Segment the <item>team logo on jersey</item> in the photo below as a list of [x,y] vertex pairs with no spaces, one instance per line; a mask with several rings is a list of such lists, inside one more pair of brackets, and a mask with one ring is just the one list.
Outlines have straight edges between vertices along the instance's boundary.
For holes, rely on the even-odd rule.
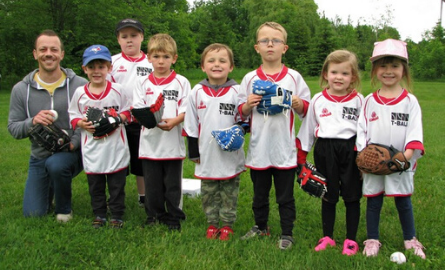
[[164,100],[178,101],[179,92],[176,90],[163,90]]
[[145,90],[145,95],[153,95],[154,94],[153,90],[149,87]]
[[126,70],[125,68],[122,64],[121,67],[120,65],[117,71],[118,72],[127,72],[127,68]]
[[403,113],[397,113],[393,112],[392,114],[391,112],[391,123],[392,125],[401,126],[408,126],[409,114]]
[[233,116],[236,106],[234,104],[220,103],[219,108],[219,113],[222,115],[229,115]]
[[146,76],[152,72],[152,69],[151,69],[147,67],[137,67],[137,76]]
[[373,112],[372,111],[371,116],[369,120],[371,122],[378,120],[379,118],[376,113],[377,112]]
[[197,108],[200,109],[206,109],[206,106],[202,100]]
[[104,106],[105,111],[106,110],[113,109],[117,112],[119,111],[119,106],[118,105],[116,106]]
[[342,118],[346,120],[350,120],[357,121],[358,115],[358,110],[357,108],[347,107],[343,107]]
[[320,117],[327,117],[333,114],[330,112],[329,111],[327,108],[323,108],[322,110],[322,114],[321,112]]

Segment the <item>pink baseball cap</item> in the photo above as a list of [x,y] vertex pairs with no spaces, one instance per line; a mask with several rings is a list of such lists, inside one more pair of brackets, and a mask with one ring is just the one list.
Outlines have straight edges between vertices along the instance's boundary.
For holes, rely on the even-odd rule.
[[379,42],[375,42],[374,44],[374,48],[372,56],[370,59],[371,63],[377,60],[386,56],[393,56],[399,58],[408,62],[408,54],[407,50],[406,43],[402,41],[393,39],[386,39],[386,40]]

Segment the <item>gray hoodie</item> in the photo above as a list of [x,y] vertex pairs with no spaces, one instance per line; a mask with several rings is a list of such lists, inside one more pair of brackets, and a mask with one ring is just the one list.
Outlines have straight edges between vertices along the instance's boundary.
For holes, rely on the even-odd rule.
[[[41,110],[56,110],[58,113],[58,119],[53,123],[68,132],[75,150],[80,149],[80,128],[74,132],[69,119],[68,109],[72,96],[77,88],[86,84],[87,80],[75,74],[73,70],[61,68],[67,77],[65,83],[56,89],[51,96],[47,90],[37,88],[37,83],[33,80],[34,76],[38,69],[34,70],[24,77],[24,79],[16,84],[13,88],[11,93],[9,114],[8,123],[8,130],[13,137],[17,139],[21,139],[29,137],[28,131],[32,126],[33,117],[38,114]],[[53,154],[33,142],[31,148],[31,155],[36,158],[41,159],[49,156]]]

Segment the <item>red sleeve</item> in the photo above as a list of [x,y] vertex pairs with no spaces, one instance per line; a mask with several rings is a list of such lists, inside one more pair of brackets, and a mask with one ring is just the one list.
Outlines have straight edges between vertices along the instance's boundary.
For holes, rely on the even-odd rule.
[[299,139],[297,138],[295,139],[297,150],[297,164],[305,164],[307,158],[308,152],[302,150],[301,143]]
[[301,100],[303,101],[303,117],[305,117],[307,113],[309,105],[309,102],[305,100]]
[[424,145],[419,141],[411,141],[413,142],[409,142],[406,146],[406,149],[409,149],[420,150],[422,155],[424,155],[425,151],[424,150]]
[[80,118],[76,118],[71,121],[71,125],[72,125],[74,131],[77,127],[77,123],[82,119]]

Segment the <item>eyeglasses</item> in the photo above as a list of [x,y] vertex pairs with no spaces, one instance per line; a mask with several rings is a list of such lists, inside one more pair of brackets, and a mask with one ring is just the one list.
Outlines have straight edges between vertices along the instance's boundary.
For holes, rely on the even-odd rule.
[[267,39],[260,39],[262,40],[258,40],[257,43],[261,45],[266,46],[270,43],[268,42],[272,42],[273,47],[275,45],[284,44],[284,41],[279,39],[271,39],[273,40]]

